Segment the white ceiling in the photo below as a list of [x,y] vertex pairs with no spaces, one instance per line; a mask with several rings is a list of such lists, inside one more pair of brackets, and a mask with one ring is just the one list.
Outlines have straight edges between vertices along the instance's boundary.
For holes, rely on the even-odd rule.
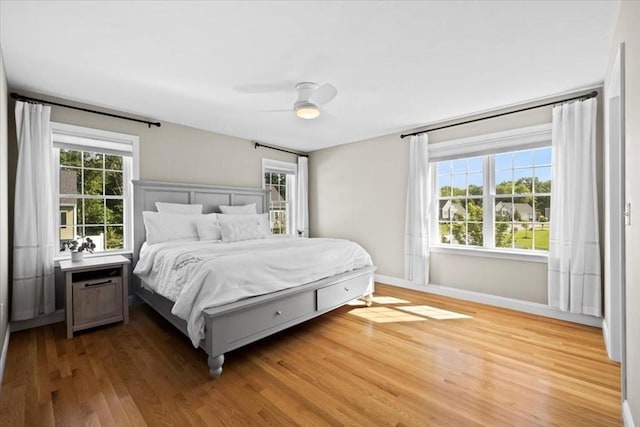
[[[603,82],[620,1],[551,1],[305,2],[203,2],[142,1],[92,2],[66,1],[33,2],[1,0],[0,5],[0,40],[10,89],[36,92],[303,151],[309,151],[414,128],[424,124],[599,84]],[[337,97],[323,108],[321,118],[310,121],[296,118],[292,112],[267,112],[263,111],[293,108],[296,82],[333,83],[338,89]]]

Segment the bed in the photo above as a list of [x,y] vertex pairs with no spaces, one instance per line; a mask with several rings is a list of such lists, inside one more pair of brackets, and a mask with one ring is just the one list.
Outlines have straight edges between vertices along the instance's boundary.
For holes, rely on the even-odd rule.
[[[364,298],[366,306],[370,305],[374,288],[373,275],[376,267],[369,265],[308,282],[297,283],[293,286],[267,293],[197,310],[203,322],[203,335],[199,341],[195,341],[190,317],[189,322],[171,313],[175,302],[150,289],[136,274],[133,279],[134,294],[164,317],[204,350],[208,356],[209,373],[214,378],[221,376],[225,353],[333,310],[357,298]],[[257,213],[268,212],[268,190],[248,188],[135,180],[133,184],[134,190],[134,244],[133,263],[137,265],[146,237],[143,211],[156,211],[156,202],[180,204],[202,204],[204,214],[218,212],[221,205],[242,206],[255,203]],[[298,239],[301,246],[305,241],[313,239]]]

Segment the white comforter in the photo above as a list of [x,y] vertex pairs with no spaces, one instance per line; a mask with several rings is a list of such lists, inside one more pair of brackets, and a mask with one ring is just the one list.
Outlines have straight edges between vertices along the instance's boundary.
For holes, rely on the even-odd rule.
[[371,257],[361,246],[348,240],[317,238],[310,239],[300,238],[277,237],[264,239],[229,243],[205,241],[159,243],[151,246],[144,245],[134,272],[153,291],[175,302],[171,313],[187,321],[189,337],[196,348],[204,335],[204,309],[249,297],[268,293],[310,282],[344,272],[372,265]]

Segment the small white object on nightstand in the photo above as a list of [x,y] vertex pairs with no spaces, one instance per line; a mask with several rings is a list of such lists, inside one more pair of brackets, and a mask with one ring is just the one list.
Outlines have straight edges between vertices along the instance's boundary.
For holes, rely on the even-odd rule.
[[128,267],[130,260],[120,255],[86,258],[81,261],[60,260],[60,268],[65,274],[65,311],[67,334],[67,338],[73,338],[73,332],[110,323],[122,321],[128,324]]

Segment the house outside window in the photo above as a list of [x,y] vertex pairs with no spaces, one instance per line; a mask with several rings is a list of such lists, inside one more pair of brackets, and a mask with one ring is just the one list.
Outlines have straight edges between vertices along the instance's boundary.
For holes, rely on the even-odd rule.
[[96,245],[95,252],[126,250],[132,250],[132,213],[133,209],[131,180],[137,178],[137,152],[138,138],[134,136],[56,123],[52,123],[55,167],[57,180],[56,185],[58,191],[57,206],[58,216],[58,246],[63,253],[69,246],[71,241],[88,236]]
[[499,133],[430,145],[430,169],[432,184],[431,191],[434,196],[431,217],[439,220],[430,222],[431,235],[438,237],[432,240],[432,247],[457,247],[486,248],[516,251],[548,251],[549,246],[551,181],[551,125],[541,125]]
[[269,211],[270,227],[273,234],[295,234],[295,216],[294,211],[296,190],[295,192],[297,167],[296,163],[285,162],[268,159],[263,159],[262,163],[263,177],[263,188],[269,189]]

